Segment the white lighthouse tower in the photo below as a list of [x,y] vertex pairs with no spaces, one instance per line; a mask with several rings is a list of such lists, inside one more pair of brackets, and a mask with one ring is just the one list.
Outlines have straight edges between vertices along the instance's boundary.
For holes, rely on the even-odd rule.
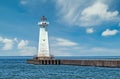
[[38,24],[40,28],[39,35],[39,40],[38,49],[38,53],[37,58],[40,59],[50,59],[51,57],[49,50],[49,45],[48,36],[48,32],[47,28],[49,24],[49,22],[47,22],[47,20],[45,16],[42,16],[40,23],[39,21]]

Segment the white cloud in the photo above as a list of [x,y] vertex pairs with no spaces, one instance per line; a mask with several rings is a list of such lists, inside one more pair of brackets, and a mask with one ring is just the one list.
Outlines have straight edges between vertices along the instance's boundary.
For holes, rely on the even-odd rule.
[[0,42],[3,41],[3,37],[0,37]]
[[86,31],[87,33],[92,34],[94,31],[94,29],[92,28],[87,28]]
[[102,34],[102,36],[111,36],[115,35],[120,31],[116,30],[112,30],[106,29]]
[[0,37],[0,42],[4,44],[2,48],[2,50],[11,50],[13,47],[14,41],[15,40],[11,39]]
[[57,10],[60,10],[58,11],[57,11],[59,15],[61,20],[66,23],[70,25],[77,25],[81,27],[85,27],[94,26],[101,24],[102,24],[102,22],[106,21],[110,22],[112,22],[110,21],[115,22],[119,20],[118,17],[119,12],[117,10],[115,11],[110,11],[110,9],[108,5],[105,0],[89,0],[89,2],[88,4],[88,0],[56,0],[56,6]]
[[50,40],[50,47],[51,51],[50,49],[51,54],[55,55],[56,56],[69,56],[74,54],[74,52],[79,51],[81,49],[82,49],[79,45],[79,44],[70,40],[62,38],[55,37],[51,37]]
[[53,41],[57,44],[55,45],[62,46],[74,46],[78,45],[78,44],[69,40],[61,38],[52,37],[52,40],[55,40]]
[[21,40],[18,44],[18,49],[20,49],[18,52],[20,56],[31,56],[36,55],[37,51],[36,47],[32,46],[29,45],[29,41],[27,40]]
[[78,54],[81,54],[79,55],[88,56],[118,56],[119,54],[120,49],[118,48],[119,49],[115,48],[111,48],[101,47],[88,47],[79,51],[83,52]]
[[46,2],[48,0],[20,0],[20,4],[24,6],[28,5],[26,6],[30,8],[32,9],[32,8],[37,6]]
[[28,45],[29,41],[25,40],[21,40],[18,44],[18,49],[22,49],[26,47]]
[[93,5],[84,9],[81,14],[84,16],[86,17],[84,18],[91,18],[92,16],[96,16],[94,17],[98,16],[103,19],[111,20],[109,19],[116,17],[118,15],[118,11],[115,11],[111,12],[107,10],[109,9],[108,6],[106,4],[99,2],[95,2]]
[[27,0],[20,0],[20,4],[24,5],[27,4]]
[[12,39],[17,43],[18,43],[18,39],[16,38]]
[[22,56],[33,56],[37,54],[37,50],[36,47],[32,46],[27,46],[18,51],[19,55]]
[[7,39],[5,39],[2,41],[4,44],[3,50],[11,50],[13,48],[13,44],[14,44],[13,40],[9,39],[5,38]]
[[[86,2],[88,1],[86,0],[82,1],[84,0],[57,0],[55,1],[56,3],[56,7],[58,11],[57,11],[59,16],[60,16],[61,21],[66,22],[68,24],[73,25],[78,19],[79,18],[80,18],[81,7],[82,9],[84,5],[85,6],[87,4]],[[86,4],[84,4],[85,2]]]
[[[35,55],[37,52],[37,50],[35,46],[31,46],[28,40],[22,40],[24,39],[20,40],[20,38],[18,41],[18,38],[4,38],[0,36],[0,47],[3,49],[1,50],[0,51],[8,52],[5,50],[9,50],[10,53],[12,51],[14,53],[11,53],[12,56],[14,54],[20,56],[18,55],[22,56]],[[10,55],[10,54],[9,54],[9,55]]]
[[57,41],[59,46],[76,46],[77,44],[78,43],[72,42],[72,41],[60,38],[57,38],[56,41]]
[[93,5],[88,7],[83,10],[81,14],[82,14],[81,21],[84,21],[82,22],[86,24],[85,25],[89,26],[90,25],[95,25],[99,24],[103,21],[110,21],[116,18],[117,18],[117,17],[119,13],[120,12],[116,11],[111,12],[113,11],[108,11],[109,8],[108,5],[105,4],[101,2],[95,2]]
[[[85,45],[84,47],[84,45],[80,45],[77,43],[67,39],[55,37],[51,37],[53,38],[50,38],[50,52],[52,55],[59,56],[106,56],[119,55],[119,53],[120,49],[118,48],[100,47],[89,46]],[[74,45],[67,46],[63,44],[63,45],[60,44],[59,46],[59,42],[63,41],[63,39],[69,41],[73,42],[74,43],[76,44]]]

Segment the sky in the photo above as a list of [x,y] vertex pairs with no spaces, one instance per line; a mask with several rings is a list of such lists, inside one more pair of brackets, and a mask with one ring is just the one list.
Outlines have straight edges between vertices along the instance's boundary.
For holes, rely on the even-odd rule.
[[37,55],[39,30],[38,21],[39,23],[41,16],[46,16],[47,19],[50,23],[48,27],[49,38],[50,48],[50,53],[55,56],[120,56],[120,4],[120,0],[11,0],[13,1],[5,0],[0,0],[0,56],[32,56]]

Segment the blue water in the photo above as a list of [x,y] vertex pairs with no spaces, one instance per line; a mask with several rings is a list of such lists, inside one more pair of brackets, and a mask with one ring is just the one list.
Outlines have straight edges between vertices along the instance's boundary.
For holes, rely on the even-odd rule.
[[[60,65],[38,65],[26,64],[26,59],[29,59],[33,57],[0,57],[0,79],[120,79],[120,68],[112,68],[100,67],[84,66],[76,66]],[[56,58],[63,59],[65,58],[72,59],[70,58],[74,59],[72,58],[81,59],[100,59],[98,58],[103,59],[120,59],[120,57],[58,57]]]

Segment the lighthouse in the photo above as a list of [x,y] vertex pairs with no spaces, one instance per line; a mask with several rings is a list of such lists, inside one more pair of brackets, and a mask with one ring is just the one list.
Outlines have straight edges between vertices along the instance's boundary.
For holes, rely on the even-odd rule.
[[47,30],[49,23],[50,22],[48,22],[46,17],[44,16],[43,15],[40,22],[38,22],[39,30],[39,38],[38,49],[38,53],[37,58],[40,59],[50,59],[51,57],[49,49],[49,45],[48,34],[48,28]]

